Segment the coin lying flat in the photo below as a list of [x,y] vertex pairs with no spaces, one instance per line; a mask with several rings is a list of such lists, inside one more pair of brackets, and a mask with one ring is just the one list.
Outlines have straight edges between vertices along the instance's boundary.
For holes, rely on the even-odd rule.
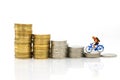
[[17,44],[22,43],[29,43],[27,44],[31,43],[32,40],[28,38],[16,38],[15,41],[16,44],[19,43]]
[[53,53],[52,55],[52,59],[53,58],[59,59],[66,58],[66,54],[64,53]]
[[20,44],[15,44],[15,48],[30,48],[31,46],[31,44],[22,44],[18,43]]
[[117,55],[113,53],[105,53],[107,54],[103,54],[100,56],[105,57],[117,57]]
[[22,50],[18,49],[15,49],[15,53],[28,53],[32,52],[28,49],[20,49]]
[[50,51],[48,50],[35,50],[32,52],[39,53],[48,53]]
[[49,45],[34,45],[33,48],[35,50],[48,50],[49,49]]
[[34,39],[33,44],[36,45],[49,45],[50,44],[50,40],[42,39]]
[[15,31],[32,31],[32,24],[15,24],[14,27]]
[[15,39],[20,39],[22,38],[25,39],[23,38],[27,39],[25,38],[30,39],[32,38],[32,35],[31,34],[27,34],[21,35],[23,34],[17,34],[19,35],[15,35]]
[[42,34],[44,35],[40,34],[33,34],[33,38],[36,39],[50,39],[50,34]]
[[67,41],[51,41],[51,45],[54,46],[67,46]]
[[32,31],[23,31],[25,32],[21,31],[15,31],[15,35],[24,35],[22,36],[27,35],[33,34],[32,33]]
[[40,53],[38,54],[34,54],[34,58],[37,59],[44,59],[48,58],[48,53]]
[[31,55],[27,53],[25,54],[20,53],[16,53],[15,56],[17,58],[25,59],[33,57]]

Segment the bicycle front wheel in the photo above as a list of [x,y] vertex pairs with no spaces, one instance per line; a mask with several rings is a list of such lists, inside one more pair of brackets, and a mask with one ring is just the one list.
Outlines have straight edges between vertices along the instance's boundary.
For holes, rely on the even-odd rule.
[[101,45],[99,45],[97,49],[98,49],[98,52],[103,52],[104,51],[104,47]]

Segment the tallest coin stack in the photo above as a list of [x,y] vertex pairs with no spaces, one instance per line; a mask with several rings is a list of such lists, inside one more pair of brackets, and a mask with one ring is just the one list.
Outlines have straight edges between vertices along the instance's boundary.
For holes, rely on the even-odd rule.
[[14,25],[15,33],[15,57],[18,58],[31,58],[32,57],[31,50],[32,49],[31,46],[32,40],[31,42],[32,38],[32,24],[16,24]]

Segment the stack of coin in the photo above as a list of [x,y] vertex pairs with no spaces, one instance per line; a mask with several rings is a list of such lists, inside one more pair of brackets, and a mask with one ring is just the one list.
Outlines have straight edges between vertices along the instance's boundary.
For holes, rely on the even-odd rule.
[[97,51],[93,50],[89,53],[87,52],[86,51],[84,55],[86,56],[84,57],[91,58],[97,58],[101,56],[101,53]]
[[68,48],[67,41],[51,41],[51,51],[52,55],[51,53],[52,57],[53,58],[65,58],[67,55],[67,50]]
[[33,54],[35,59],[44,59],[48,58],[50,47],[50,35],[49,34],[45,34],[43,35],[33,35]]
[[18,58],[31,58],[32,54],[31,56],[31,44],[32,40],[31,42],[32,36],[32,24],[16,24],[14,25],[15,33],[15,57]]
[[84,47],[69,47],[69,57],[72,58],[79,58],[83,56],[84,51]]
[[90,58],[97,58],[101,56],[100,53],[85,53],[85,57]]

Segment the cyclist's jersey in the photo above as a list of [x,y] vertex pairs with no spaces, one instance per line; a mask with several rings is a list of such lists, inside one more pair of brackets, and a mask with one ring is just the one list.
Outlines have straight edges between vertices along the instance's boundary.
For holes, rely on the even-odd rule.
[[97,43],[93,42],[93,45],[98,45],[99,43],[100,42]]
[[96,43],[93,45],[98,45],[100,43]]

